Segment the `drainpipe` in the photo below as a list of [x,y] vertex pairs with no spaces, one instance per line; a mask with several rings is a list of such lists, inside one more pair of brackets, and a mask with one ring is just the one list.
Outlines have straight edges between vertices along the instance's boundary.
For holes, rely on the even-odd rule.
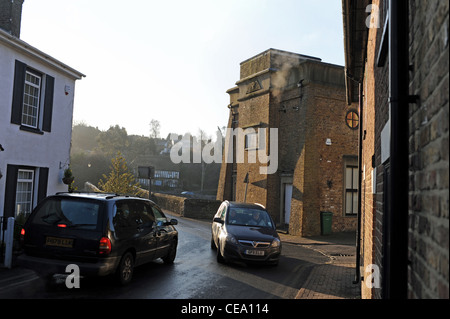
[[244,203],[246,203],[247,192],[249,180],[249,173],[248,171],[245,177],[243,182],[246,183],[245,190],[244,199]]
[[408,104],[409,92],[409,28],[408,21],[409,1],[389,0],[389,94],[390,116],[390,166],[388,199],[389,198],[386,222],[389,245],[387,252],[389,262],[383,272],[388,278],[385,282],[387,287],[383,287],[383,298],[396,299],[407,299],[408,237],[408,171],[409,167],[408,148],[409,126],[408,128],[409,114]]
[[359,93],[359,138],[358,161],[358,212],[357,219],[356,242],[356,257],[355,278],[352,284],[357,284],[361,281],[360,262],[361,238],[361,224],[362,202],[362,153],[363,131],[363,83],[359,82],[359,87],[358,85]]

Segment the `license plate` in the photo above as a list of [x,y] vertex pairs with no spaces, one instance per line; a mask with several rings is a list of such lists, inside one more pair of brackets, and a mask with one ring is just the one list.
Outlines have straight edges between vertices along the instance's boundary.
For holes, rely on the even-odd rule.
[[46,245],[49,246],[63,247],[68,248],[72,248],[73,246],[73,239],[63,238],[51,237],[47,237],[46,240]]
[[264,256],[264,251],[258,250],[247,250],[244,252],[248,255],[259,256]]

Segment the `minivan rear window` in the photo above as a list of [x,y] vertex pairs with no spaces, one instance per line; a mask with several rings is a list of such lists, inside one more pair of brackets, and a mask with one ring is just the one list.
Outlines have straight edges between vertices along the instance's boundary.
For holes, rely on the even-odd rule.
[[37,210],[32,220],[32,224],[51,225],[61,227],[88,229],[97,229],[100,207],[100,203],[92,201],[84,201],[72,199],[58,198],[50,198]]

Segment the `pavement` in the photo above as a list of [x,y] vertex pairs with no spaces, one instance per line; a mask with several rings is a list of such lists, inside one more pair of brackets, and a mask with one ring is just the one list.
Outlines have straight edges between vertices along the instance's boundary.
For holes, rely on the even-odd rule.
[[314,266],[303,287],[301,287],[297,294],[296,299],[360,299],[361,294],[360,289],[360,282],[354,285],[356,261],[356,248],[355,246],[356,236],[355,232],[344,232],[340,233],[332,233],[328,235],[309,237],[292,236],[287,234],[280,233],[280,237],[283,243],[287,243],[301,245],[306,248],[319,252],[329,259],[326,263]]
[[15,255],[13,258],[12,269],[5,268],[3,264],[0,259],[0,299],[8,299],[14,296],[13,298],[17,298],[17,296],[24,298],[32,298],[35,292],[35,288],[38,284],[42,287],[42,279],[32,270],[20,267],[15,261]]
[[[293,236],[288,234],[280,233],[282,242],[301,246],[318,252],[329,258],[326,263],[314,266],[303,287],[300,288],[295,299],[360,299],[360,283],[354,284],[356,259],[355,236],[355,232],[346,232],[344,233],[334,233],[323,236],[307,237]],[[34,271],[20,267],[14,261],[11,269],[4,268],[0,263],[0,299],[6,299],[10,296],[20,296],[23,298],[32,298],[35,292],[34,287],[42,287],[42,280]]]

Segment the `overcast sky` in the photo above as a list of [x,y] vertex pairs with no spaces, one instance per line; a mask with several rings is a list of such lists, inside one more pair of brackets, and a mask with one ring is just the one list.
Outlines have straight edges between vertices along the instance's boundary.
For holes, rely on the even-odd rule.
[[239,63],[270,48],[319,57],[325,62],[344,65],[343,33],[341,0],[189,0],[156,1],[152,0],[119,1],[115,0],[24,0],[21,33],[21,39],[86,75],[82,80],[76,82],[74,113],[74,123],[82,122],[105,130],[116,124],[127,129],[128,134],[149,135],[149,124],[152,118],[161,122],[161,136],[165,137],[170,133],[182,134],[189,132],[196,136],[201,128],[214,138],[217,127],[227,125],[229,97],[226,90],[234,86],[239,77]]

